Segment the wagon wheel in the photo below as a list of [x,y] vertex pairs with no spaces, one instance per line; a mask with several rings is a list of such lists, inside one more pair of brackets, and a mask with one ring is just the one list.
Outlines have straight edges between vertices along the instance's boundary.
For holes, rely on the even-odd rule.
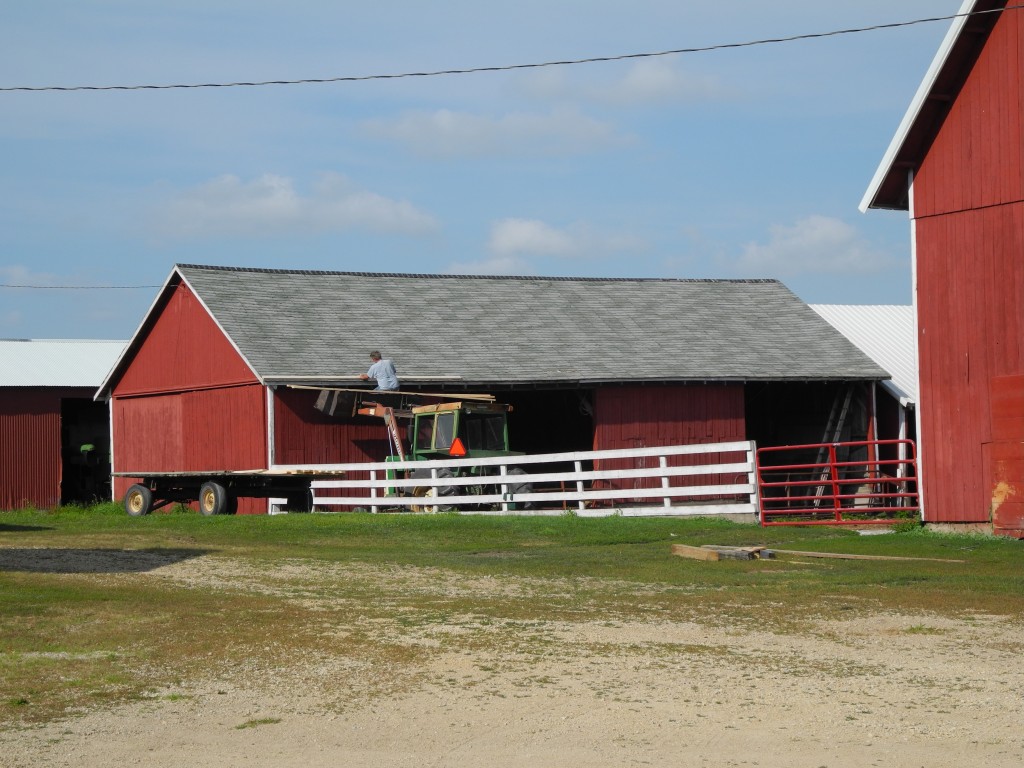
[[202,484],[199,495],[199,510],[204,516],[227,514],[229,507],[229,496],[227,491],[224,486],[215,482],[209,481]]
[[143,516],[149,514],[152,508],[153,496],[152,491],[146,486],[139,484],[133,484],[128,490],[124,498],[124,507],[128,515],[133,516]]

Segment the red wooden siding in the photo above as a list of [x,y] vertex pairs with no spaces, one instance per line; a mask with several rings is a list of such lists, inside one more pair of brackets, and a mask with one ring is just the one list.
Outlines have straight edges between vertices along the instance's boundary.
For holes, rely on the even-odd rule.
[[207,387],[257,382],[257,378],[227,339],[188,287],[181,283],[176,288],[165,306],[157,314],[153,326],[135,343],[132,360],[113,388],[114,396],[193,390]]
[[1004,517],[1011,514],[1015,501],[1012,493],[1000,500],[993,488],[1015,472],[1013,441],[1001,439],[997,380],[1024,374],[1024,80],[1024,13],[1002,13],[916,173],[913,186],[916,242],[920,389],[920,471],[926,522],[988,523],[1003,500]]
[[264,389],[260,384],[235,387],[126,398],[115,398],[113,402],[114,435],[114,470],[119,472],[206,471],[258,469],[267,467],[266,432],[266,410]]
[[[595,391],[595,417],[594,450],[602,450],[727,442],[746,439],[744,389],[741,384],[729,385],[697,385],[691,386],[602,388]],[[744,457],[737,454],[723,454],[700,459],[698,463],[742,461]],[[671,485],[685,487],[705,484],[706,478],[694,476],[675,479]],[[630,460],[601,461],[601,469],[632,468],[633,464]],[[673,466],[690,466],[698,460],[683,455],[670,461]],[[642,481],[649,486],[660,484],[658,480]]]
[[921,446],[921,474],[926,521],[935,522],[989,522],[991,499],[986,483],[982,445],[992,441],[990,384],[994,377],[1024,374],[1024,202],[919,219],[915,223],[917,237]]
[[1024,12],[1007,12],[1001,14],[986,44],[925,158],[915,176],[914,207],[916,217],[924,217],[956,211],[1017,202],[1024,199],[1024,164],[1022,160],[1022,131],[1024,119],[1024,78],[1020,75],[1024,61]]
[[281,388],[274,391],[274,421],[275,461],[280,464],[339,463],[366,461],[382,462],[389,453],[386,429],[383,420],[364,417],[353,418],[339,414],[329,417],[314,408],[318,391]]
[[61,474],[61,412],[59,391],[40,388],[2,388],[0,392],[0,509],[12,509],[28,506],[50,508],[59,505]]
[[663,387],[643,387],[601,388],[596,391],[594,450],[721,442],[745,439],[744,393],[742,384]]

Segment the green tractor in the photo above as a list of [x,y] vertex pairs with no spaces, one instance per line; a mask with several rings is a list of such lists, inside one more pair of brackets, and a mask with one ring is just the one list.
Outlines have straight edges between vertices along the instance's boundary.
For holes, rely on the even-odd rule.
[[[512,406],[486,401],[461,400],[412,407],[407,410],[400,410],[367,401],[357,412],[361,414],[381,417],[385,420],[396,461],[423,461],[453,458],[468,459],[523,455],[509,448],[507,416]],[[413,496],[428,496],[475,495],[489,495],[498,492],[499,472],[497,466],[469,466],[454,470],[444,467],[435,471],[438,478],[463,477],[478,477],[480,482],[462,486],[435,487],[427,486],[413,488]],[[531,490],[530,484],[519,477],[526,475],[522,469],[514,468],[508,470],[508,476],[516,476],[516,480],[507,482],[511,493],[525,493]],[[410,448],[407,454],[397,427],[397,419],[411,421],[406,429]],[[408,477],[415,479],[432,478],[432,470],[425,468],[410,470]],[[519,504],[521,510],[528,505]],[[412,507],[416,512],[422,508]]]
[[410,458],[414,460],[424,460],[450,458],[482,458],[517,454],[509,449],[507,414],[512,409],[509,405],[486,402],[450,402],[430,405],[415,406],[411,408],[413,422],[408,433],[411,451]]

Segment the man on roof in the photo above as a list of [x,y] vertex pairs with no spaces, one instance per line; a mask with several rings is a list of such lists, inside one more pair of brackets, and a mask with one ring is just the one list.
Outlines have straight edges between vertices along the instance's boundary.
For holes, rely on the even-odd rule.
[[398,390],[400,385],[395,367],[391,359],[382,357],[380,352],[375,350],[370,353],[370,359],[373,361],[367,373],[359,375],[362,380],[376,380],[377,384],[375,391],[381,391]]

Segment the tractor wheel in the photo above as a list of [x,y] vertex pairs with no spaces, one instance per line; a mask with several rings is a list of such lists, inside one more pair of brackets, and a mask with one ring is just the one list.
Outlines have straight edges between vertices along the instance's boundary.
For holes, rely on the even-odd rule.
[[[516,479],[512,480],[513,476],[526,476],[527,473],[521,468],[514,468],[509,470],[508,475],[508,491],[513,497],[518,494],[532,493],[533,489],[532,483]],[[528,501],[524,502],[514,502],[514,508],[526,510],[533,508],[533,502]]]
[[[413,488],[412,495],[418,497],[432,499],[436,497],[456,495],[456,488],[452,486],[443,487],[425,486],[418,486]],[[442,505],[430,504],[428,505],[414,505],[410,507],[411,511],[416,512],[445,511],[451,511],[454,507]],[[411,476],[415,479],[431,479],[431,471],[427,469],[414,469]],[[450,478],[454,476],[450,469],[443,467],[437,470],[437,479],[443,479]]]
[[224,486],[216,482],[210,481],[202,483],[199,495],[199,510],[205,516],[227,514],[229,510],[229,496],[227,491]]
[[146,486],[139,484],[133,484],[128,490],[124,498],[124,508],[129,516],[143,516],[149,514],[152,508],[153,496],[152,491]]

